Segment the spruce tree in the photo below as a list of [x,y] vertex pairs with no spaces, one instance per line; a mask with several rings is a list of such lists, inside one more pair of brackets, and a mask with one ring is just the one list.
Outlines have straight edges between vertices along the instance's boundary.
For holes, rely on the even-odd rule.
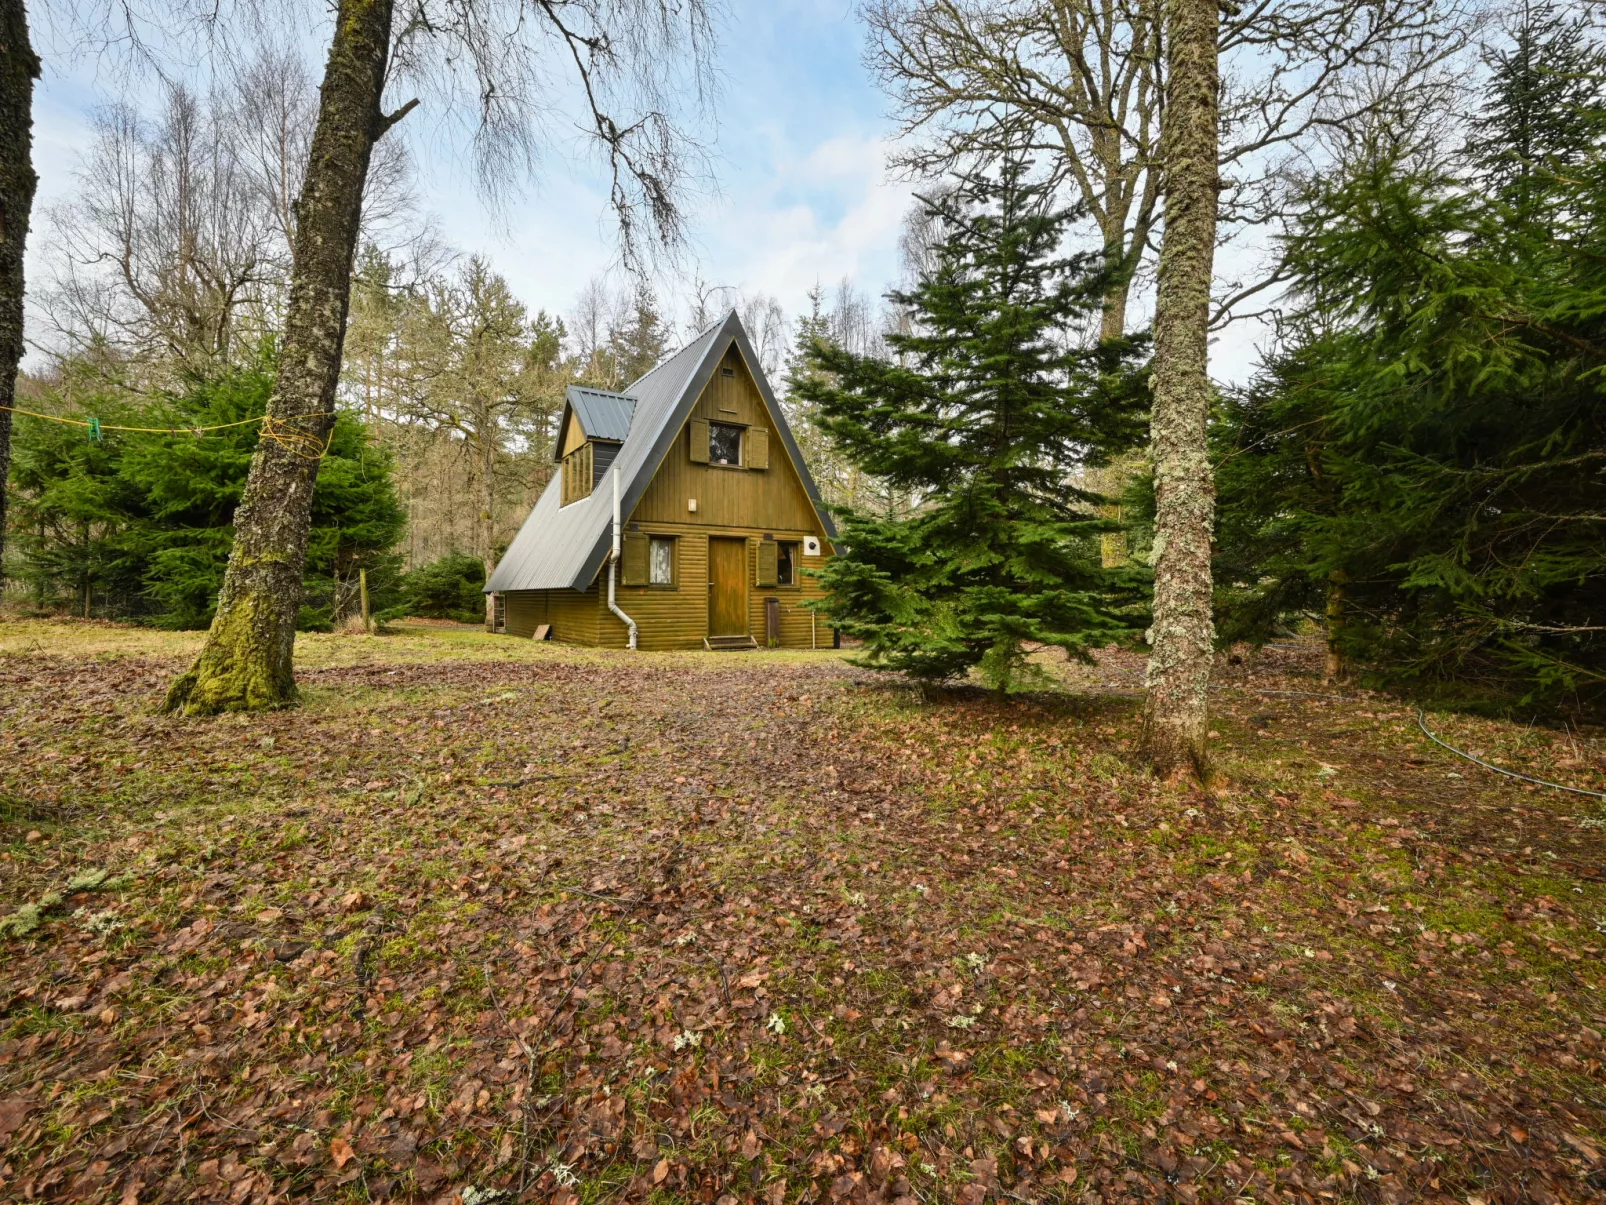
[[1142,626],[1132,572],[1112,573],[1101,565],[1096,497],[1074,484],[1077,472],[1141,438],[1146,392],[1135,340],[1095,341],[1106,280],[1097,256],[1066,256],[1060,249],[1075,212],[1050,210],[1046,191],[1027,182],[1025,164],[1010,161],[994,180],[975,176],[930,206],[946,235],[933,268],[912,292],[889,295],[913,316],[910,331],[885,336],[891,360],[856,355],[822,338],[812,344],[815,371],[797,376],[797,390],[844,456],[914,500],[909,514],[891,517],[844,509],[841,547],[822,574],[830,595],[821,607],[839,632],[865,642],[860,663],[936,681],[961,677],[975,667],[993,688],[1022,689],[1040,681],[1027,662],[1032,645],[1056,645],[1074,657],[1135,636]]
[[1606,167],[1596,150],[1606,142],[1606,61],[1570,17],[1533,7],[1507,50],[1491,57],[1493,85],[1471,152],[1454,171],[1428,172],[1383,160],[1319,186],[1290,243],[1299,332],[1256,385],[1228,405],[1217,431],[1223,510],[1216,534],[1223,633],[1263,638],[1305,617],[1326,618],[1334,650],[1354,659],[1367,679],[1468,702],[1586,709],[1606,703],[1606,543],[1601,516],[1606,513],[1606,318]]

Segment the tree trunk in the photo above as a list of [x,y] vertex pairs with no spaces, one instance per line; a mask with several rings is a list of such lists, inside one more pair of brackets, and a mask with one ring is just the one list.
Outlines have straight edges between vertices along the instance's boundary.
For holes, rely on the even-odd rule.
[[1100,336],[1101,340],[1119,339],[1124,336],[1129,296],[1129,287],[1123,283],[1108,292],[1102,301]]
[[363,192],[374,142],[412,106],[388,117],[380,110],[393,14],[392,0],[340,0],[303,187],[297,205],[292,277],[276,380],[235,522],[235,537],[214,620],[199,659],[168,691],[166,709],[198,714],[280,707],[294,700],[293,648],[310,526],[313,487],[332,426]]
[[[478,465],[480,508],[476,533],[487,583],[497,567],[494,549],[495,524],[494,517],[494,463],[495,447],[490,434],[494,419],[486,415],[478,426],[479,448]],[[494,633],[496,629],[495,616],[495,595],[485,593],[485,631]]]
[[19,362],[23,352],[24,254],[37,180],[31,161],[31,105],[34,82],[40,74],[40,61],[31,48],[24,0],[0,0],[0,408],[0,480],[0,592],[4,583],[4,561],[7,527],[7,492],[15,386]]
[[1334,570],[1329,575],[1325,610],[1326,632],[1326,652],[1324,668],[1324,684],[1334,684],[1343,681],[1346,670],[1340,642],[1343,622],[1347,575],[1343,570]]
[[1165,221],[1157,284],[1151,442],[1156,491],[1154,607],[1143,745],[1153,769],[1167,777],[1189,771],[1206,778],[1207,694],[1213,655],[1211,547],[1215,487],[1206,443],[1210,388],[1207,371],[1209,310],[1218,205],[1218,0],[1167,0],[1168,97],[1163,130]]

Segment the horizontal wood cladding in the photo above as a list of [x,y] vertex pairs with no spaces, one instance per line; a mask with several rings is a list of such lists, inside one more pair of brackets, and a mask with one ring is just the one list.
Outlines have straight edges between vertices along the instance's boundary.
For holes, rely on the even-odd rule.
[[[824,596],[818,580],[801,571],[822,569],[826,558],[801,556],[801,540],[815,532],[807,529],[713,528],[698,524],[641,522],[639,534],[675,536],[676,588],[616,586],[616,602],[638,625],[638,647],[647,650],[701,649],[708,632],[708,540],[710,535],[746,537],[749,633],[762,644],[765,632],[765,598],[777,598],[780,606],[781,647],[810,649],[812,639],[821,647],[831,647],[831,632],[824,620],[803,607],[803,601]],[[755,587],[761,537],[766,534],[799,544],[798,586]],[[628,630],[604,607],[599,611],[600,643],[607,647],[626,648]],[[605,587],[606,569],[600,575]]]
[[570,590],[516,591],[505,592],[505,632],[512,636],[532,637],[537,627],[543,623],[552,625],[551,638],[564,643],[580,645],[594,645],[598,644],[599,612],[602,605],[599,587],[595,585],[583,593]]
[[823,537],[824,532],[797,471],[779,438],[767,438],[767,469],[718,466],[693,462],[691,425],[697,424],[702,431],[708,421],[735,423],[772,432],[778,425],[778,418],[770,414],[757,385],[733,344],[726,352],[630,518],[643,523],[684,523],[692,516],[687,500],[697,500],[694,524],[698,527],[798,531]]
[[[648,650],[700,649],[707,630],[707,567],[708,545],[705,531],[656,525],[642,525],[643,535],[671,535],[675,537],[674,564],[676,586],[616,586],[616,604],[638,624],[638,648]],[[627,646],[627,628],[604,606],[600,613],[600,641],[605,647],[623,648]],[[605,586],[606,568],[600,574]]]

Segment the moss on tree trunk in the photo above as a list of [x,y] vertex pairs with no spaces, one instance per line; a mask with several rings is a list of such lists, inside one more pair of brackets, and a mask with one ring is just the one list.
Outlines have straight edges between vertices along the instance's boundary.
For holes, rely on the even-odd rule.
[[[31,47],[24,0],[0,0],[0,408],[13,406],[18,365],[23,352],[24,256],[37,180],[31,161],[31,106],[34,82],[40,74],[40,60]],[[0,585],[2,585],[6,536],[6,507],[13,413],[9,409],[0,409]]]
[[410,106],[387,118],[381,107],[393,12],[392,0],[339,0],[305,179],[297,204],[291,284],[275,385],[235,522],[235,539],[212,627],[196,664],[170,686],[166,708],[197,714],[282,707],[294,700],[293,645],[310,529],[312,496],[322,453],[332,427],[363,192],[374,143]]
[[1163,122],[1165,225],[1157,281],[1151,444],[1156,491],[1154,608],[1144,728],[1144,751],[1155,771],[1168,776],[1189,772],[1206,777],[1207,695],[1213,655],[1211,548],[1215,488],[1206,444],[1210,389],[1207,372],[1209,313],[1218,206],[1218,0],[1167,0],[1168,96]]

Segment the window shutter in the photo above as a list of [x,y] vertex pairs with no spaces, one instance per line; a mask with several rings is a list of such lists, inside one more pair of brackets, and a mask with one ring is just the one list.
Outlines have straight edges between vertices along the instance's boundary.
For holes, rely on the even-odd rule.
[[746,467],[754,469],[767,469],[769,466],[768,429],[752,427],[746,431]]
[[778,582],[778,542],[771,540],[763,540],[757,544],[756,585],[760,587],[775,587]]
[[709,425],[707,419],[693,418],[688,425],[690,444],[690,458],[693,463],[708,464],[710,459],[709,452]]
[[622,584],[628,586],[643,586],[648,584],[648,562],[649,544],[648,537],[641,534],[627,533],[623,536],[622,547]]

